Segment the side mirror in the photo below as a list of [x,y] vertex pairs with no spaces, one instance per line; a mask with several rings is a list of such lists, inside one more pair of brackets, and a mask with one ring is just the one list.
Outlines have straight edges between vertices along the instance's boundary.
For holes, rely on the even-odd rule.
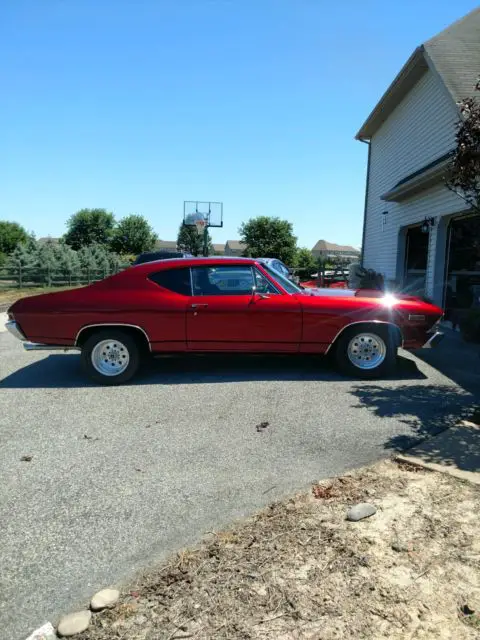
[[256,302],[256,300],[260,300],[267,299],[270,297],[268,293],[262,293],[257,291],[257,287],[253,286],[252,289],[251,301],[249,302],[252,304]]

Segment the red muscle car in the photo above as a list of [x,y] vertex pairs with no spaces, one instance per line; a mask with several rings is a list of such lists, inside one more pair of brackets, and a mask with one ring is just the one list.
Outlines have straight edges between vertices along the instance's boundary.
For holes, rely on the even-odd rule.
[[7,327],[12,334],[24,341],[26,350],[79,350],[84,367],[92,379],[103,384],[121,384],[134,376],[145,356],[172,352],[264,352],[333,354],[337,365],[345,372],[365,378],[379,377],[389,372],[396,363],[397,348],[413,349],[435,345],[442,337],[435,327],[442,316],[441,309],[420,299],[406,296],[392,297],[378,291],[324,290],[303,290],[294,283],[254,259],[216,257],[163,260],[134,266],[104,280],[83,288],[20,299],[9,308]]

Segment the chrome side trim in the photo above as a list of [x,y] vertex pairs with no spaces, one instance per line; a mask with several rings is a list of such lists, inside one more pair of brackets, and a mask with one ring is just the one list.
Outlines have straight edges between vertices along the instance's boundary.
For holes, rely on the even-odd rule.
[[349,324],[342,328],[336,335],[325,351],[325,354],[327,354],[333,345],[342,333],[346,330],[355,325],[361,324],[365,325],[366,324],[379,324],[388,325],[393,327],[397,329],[400,333],[401,338],[401,342],[399,346],[403,346],[404,338],[401,330],[399,326],[391,322],[376,320],[364,320],[362,321],[357,321]]
[[26,351],[78,351],[81,349],[75,346],[61,345],[52,345],[40,343],[24,342],[23,346]]
[[10,320],[5,323],[5,326],[9,333],[19,340],[24,341],[26,340],[26,336],[24,335],[20,329],[19,325],[14,320]]
[[96,327],[108,327],[112,326],[119,327],[128,327],[140,330],[144,335],[148,343],[149,351],[151,351],[151,343],[147,334],[145,330],[141,326],[125,323],[106,322],[104,323],[99,323],[87,325],[80,329],[76,336],[74,345],[77,347],[79,337],[84,330]]

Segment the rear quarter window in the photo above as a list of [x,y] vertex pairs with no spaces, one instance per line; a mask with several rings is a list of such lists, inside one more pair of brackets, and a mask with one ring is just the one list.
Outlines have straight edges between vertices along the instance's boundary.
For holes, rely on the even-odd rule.
[[149,275],[148,279],[154,282],[163,288],[183,296],[192,296],[191,287],[190,268],[179,268],[177,269],[169,269],[155,272]]

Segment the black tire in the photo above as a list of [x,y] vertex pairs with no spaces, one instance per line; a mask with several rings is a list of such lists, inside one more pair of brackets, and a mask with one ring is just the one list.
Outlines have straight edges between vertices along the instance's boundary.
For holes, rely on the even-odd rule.
[[[88,338],[82,346],[81,355],[81,359],[84,370],[91,379],[98,383],[111,386],[125,383],[133,377],[137,372],[141,364],[142,358],[142,352],[140,347],[134,337],[127,332],[113,328],[110,329],[106,328],[96,332]],[[99,370],[94,365],[92,359],[92,355],[96,347],[103,341],[109,341],[118,345],[117,351],[121,354],[119,357],[128,358],[128,364],[125,369],[115,375],[109,375]],[[122,353],[124,349],[128,354]],[[104,364],[108,365],[106,359]]]
[[[335,349],[334,355],[336,364],[339,370],[349,376],[357,377],[363,379],[374,379],[383,377],[392,373],[396,367],[397,359],[398,340],[394,332],[388,326],[372,324],[359,324],[345,330],[338,339],[334,347]],[[370,368],[362,368],[362,358],[368,363],[369,354],[363,355],[357,349],[358,357],[358,364],[354,364],[349,356],[349,347],[352,341],[357,337],[360,339],[358,344],[360,349],[365,342],[365,348],[372,348],[369,344],[369,339],[365,339],[366,334],[372,336],[372,342],[374,346],[376,339],[378,345],[384,345],[385,349],[385,356],[379,364]],[[364,337],[363,342],[361,337],[363,334]],[[353,343],[352,348],[356,345]]]

